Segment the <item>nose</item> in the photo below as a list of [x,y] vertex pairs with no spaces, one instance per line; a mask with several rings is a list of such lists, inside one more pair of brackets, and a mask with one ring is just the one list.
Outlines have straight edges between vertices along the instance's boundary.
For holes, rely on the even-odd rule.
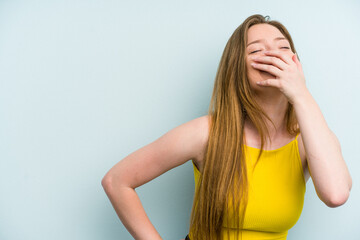
[[[277,49],[277,45],[279,45],[275,42],[270,41],[266,40],[265,40],[264,45],[265,48],[264,51],[268,51],[275,50]],[[263,52],[262,54],[264,55]]]
[[[272,44],[266,44],[265,47],[264,51],[268,51],[275,50],[278,48],[276,46],[272,46]],[[264,53],[261,54],[266,55]]]

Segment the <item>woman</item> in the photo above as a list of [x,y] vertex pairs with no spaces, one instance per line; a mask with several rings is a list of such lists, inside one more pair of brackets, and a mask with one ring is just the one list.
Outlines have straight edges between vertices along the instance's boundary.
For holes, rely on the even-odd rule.
[[236,29],[226,44],[218,69],[208,115],[194,119],[171,130],[155,141],[132,153],[114,166],[103,178],[102,185],[121,221],[135,239],[162,239],[148,218],[134,189],[146,183],[167,171],[184,163],[191,159],[193,163],[196,188],[187,239],[195,240],[206,239],[286,239],[288,231],[296,222],[300,216],[302,210],[307,180],[311,176],[318,196],[328,207],[336,207],[345,203],[349,196],[352,180],[341,152],[341,146],[336,136],[329,128],[318,106],[305,86],[305,78],[290,34],[280,22],[256,14],[249,17]]

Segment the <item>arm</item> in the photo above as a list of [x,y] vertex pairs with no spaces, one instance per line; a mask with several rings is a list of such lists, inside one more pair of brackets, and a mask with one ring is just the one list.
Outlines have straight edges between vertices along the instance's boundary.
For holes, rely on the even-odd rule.
[[293,104],[300,127],[310,174],[312,178],[318,196],[328,207],[336,207],[345,203],[349,196],[352,185],[352,180],[345,162],[342,155],[341,146],[336,136],[329,128],[323,116],[319,107],[309,92],[307,91],[299,98],[295,99],[294,104]]
[[[258,82],[259,86],[269,87],[269,86],[278,88],[287,98],[293,105],[297,119],[299,123],[310,174],[312,178],[318,196],[324,203],[330,207],[336,207],[342,205],[347,201],[352,185],[352,180],[341,152],[341,146],[336,136],[328,127],[319,107],[306,87],[305,78],[300,61],[295,53],[282,52],[274,50],[264,52],[266,56],[252,59],[261,62],[254,67],[269,72],[274,75],[277,79],[269,79]],[[270,65],[261,63],[272,63]]]
[[205,140],[205,135],[207,132],[207,116],[203,116],[190,121],[171,130],[155,141],[132,153],[123,159],[110,169],[102,180],[102,185],[114,208],[118,216],[123,224],[132,236],[137,240],[158,240],[162,239],[148,218],[137,194],[134,189],[161,175],[167,171],[186,162],[190,159],[195,159],[200,153]]
[[125,227],[134,238],[135,239],[158,239],[162,239],[157,231],[146,214],[144,209],[138,196],[134,189],[130,187],[113,185],[110,179],[106,178],[102,180],[102,184],[106,193],[118,216]]

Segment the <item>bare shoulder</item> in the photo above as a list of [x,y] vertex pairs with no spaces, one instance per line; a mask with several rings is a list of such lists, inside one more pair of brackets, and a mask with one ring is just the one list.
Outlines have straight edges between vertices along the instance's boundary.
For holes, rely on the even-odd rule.
[[198,132],[199,138],[200,140],[198,145],[197,146],[198,150],[197,155],[193,158],[192,159],[197,168],[201,171],[206,148],[207,143],[208,145],[209,133],[209,128],[211,123],[211,119],[209,115],[205,115],[196,119],[198,126]]
[[171,129],[157,139],[150,143],[133,152],[117,163],[110,169],[104,177],[102,183],[109,189],[119,185],[128,186],[134,188],[138,187],[146,183],[171,169],[183,164],[189,160],[194,159],[192,160],[200,159],[203,153],[203,148],[207,141],[208,123],[208,115],[196,118],[182,124]]
[[306,183],[310,177],[310,175],[308,167],[306,153],[301,133],[298,136],[298,142],[299,152],[303,168],[305,180]]
[[210,119],[208,115],[204,115],[204,116],[199,117],[192,120],[184,124],[190,125],[186,128],[184,128],[184,131],[192,131],[186,134],[190,136],[191,136],[192,140],[188,142],[191,144],[194,149],[194,153],[191,159],[195,161],[195,164],[202,159],[204,154],[204,150],[208,141],[208,134],[210,122],[209,123]]

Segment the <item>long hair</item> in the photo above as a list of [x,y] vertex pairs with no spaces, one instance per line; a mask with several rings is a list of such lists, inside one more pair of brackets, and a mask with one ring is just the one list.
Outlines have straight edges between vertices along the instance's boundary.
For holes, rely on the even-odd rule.
[[[232,227],[242,230],[244,225],[244,219],[248,198],[248,188],[246,164],[244,153],[244,144],[246,144],[244,132],[244,124],[246,114],[258,131],[261,138],[261,149],[256,162],[257,164],[263,151],[264,143],[267,137],[271,141],[265,119],[267,119],[276,127],[270,118],[256,101],[248,79],[245,58],[245,51],[247,43],[248,29],[255,24],[267,23],[279,29],[290,44],[292,52],[296,53],[292,39],[288,31],[280,22],[273,20],[268,16],[263,16],[258,13],[247,18],[233,33],[227,43],[223,52],[217,71],[211,100],[208,111],[209,121],[209,136],[205,152],[202,170],[198,182],[198,186],[195,190],[194,199],[191,213],[189,230],[192,234],[194,240],[214,240],[223,239],[223,226],[231,221],[235,222]],[[292,105],[288,101],[288,107],[285,115],[287,132],[295,136],[299,131],[298,122]]]

